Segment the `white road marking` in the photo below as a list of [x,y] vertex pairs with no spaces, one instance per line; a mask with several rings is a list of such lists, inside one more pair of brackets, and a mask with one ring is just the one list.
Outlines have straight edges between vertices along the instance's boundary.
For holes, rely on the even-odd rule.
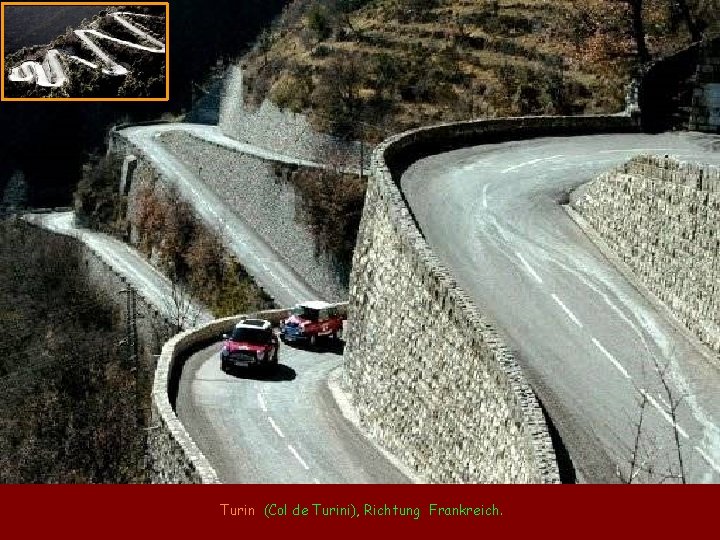
[[279,436],[279,437],[284,438],[284,434],[283,433],[277,425],[272,418],[273,417],[268,416],[268,421]]
[[524,167],[537,164],[544,161],[548,161],[564,157],[563,155],[556,155],[550,157],[542,158],[538,158],[509,167],[501,171],[502,174],[506,174]]
[[696,446],[694,448],[713,469],[719,474],[720,474],[720,465],[719,465],[712,460],[710,456],[700,448],[700,447]]
[[482,196],[482,204],[484,208],[488,208],[487,193],[487,192],[489,185],[487,184],[483,187]]
[[542,284],[543,282],[542,278],[540,277],[532,267],[524,258],[519,252],[516,252],[516,255],[521,262],[525,267],[530,275],[540,283]]
[[309,466],[307,464],[302,458],[295,448],[292,445],[288,444],[288,448],[289,450],[302,466],[307,470],[309,470]]
[[321,483],[317,478],[313,478],[313,482],[316,484],[321,484]]
[[630,380],[631,378],[629,374],[625,368],[609,353],[597,339],[593,337],[592,341],[599,350],[612,362],[615,367],[626,379]]
[[257,396],[259,404],[263,412],[267,412],[267,407],[265,402],[261,394],[259,393],[258,392]]
[[583,326],[579,319],[575,316],[573,312],[564,304],[556,294],[552,294],[552,297],[557,304],[561,307],[566,314],[579,328],[583,328]]
[[648,392],[643,389],[639,389],[640,393],[646,398],[651,405],[656,408],[666,420],[672,426],[676,427],[679,434],[685,438],[689,438],[688,435],[683,428],[674,422],[670,414],[666,411],[660,405]]

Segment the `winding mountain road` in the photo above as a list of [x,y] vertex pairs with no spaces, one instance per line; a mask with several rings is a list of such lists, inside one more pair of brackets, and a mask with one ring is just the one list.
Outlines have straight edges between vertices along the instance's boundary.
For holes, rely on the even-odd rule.
[[120,130],[121,135],[142,151],[164,177],[173,183],[207,225],[220,232],[226,246],[238,259],[249,273],[280,306],[290,306],[300,301],[311,299],[323,299],[322,293],[316,291],[296,272],[285,263],[276,251],[252,228],[252,224],[245,222],[209,187],[198,178],[198,171],[192,170],[172,154],[165,146],[160,138],[160,134],[172,131],[183,131],[205,140],[237,149],[260,158],[296,162],[293,158],[278,155],[250,145],[245,145],[223,136],[215,126],[184,124],[161,124],[157,125],[129,127]]
[[689,482],[720,482],[720,373],[666,318],[656,306],[645,299],[595,247],[560,206],[570,190],[639,153],[670,154],[698,162],[720,162],[720,137],[684,133],[653,136],[624,134],[563,138],[547,138],[480,146],[428,157],[412,165],[402,178],[403,191],[428,242],[467,293],[494,322],[514,352],[566,445],[579,480],[589,482],[615,482],[617,467],[627,471],[639,416],[639,396],[647,396],[642,445],[653,454],[646,460],[656,471],[644,481],[661,481],[666,473],[679,471],[669,401],[654,367],[653,358],[662,366],[669,364],[669,381],[675,396],[684,398],[678,410],[678,431]]
[[[93,252],[127,280],[152,305],[173,320],[172,285],[168,278],[151,265],[138,251],[114,237],[94,231],[76,227],[73,211],[44,214],[30,214],[23,216],[24,220],[56,233],[75,237],[89,247]],[[188,319],[195,321],[199,324],[213,319],[212,314],[200,305],[195,305],[192,309],[193,313],[188,314]]]
[[142,28],[132,23],[128,18],[157,18],[157,16],[127,12],[115,12],[108,14],[112,19],[130,32],[149,45],[144,45],[117,38],[94,29],[77,29],[73,31],[85,48],[89,49],[100,62],[100,64],[72,55],[66,54],[56,49],[49,49],[42,64],[34,61],[27,61],[18,66],[10,68],[9,81],[16,82],[33,83],[42,87],[62,87],[68,80],[68,75],[61,60],[63,56],[94,69],[100,69],[105,75],[122,76],[128,74],[128,69],[119,63],[109,54],[97,44],[96,40],[104,40],[113,42],[123,47],[136,49],[150,53],[165,53],[165,44],[147,32]]
[[[328,377],[342,363],[342,356],[333,351],[313,352],[284,345],[280,347],[278,372],[269,376],[258,372],[226,374],[220,370],[219,343],[193,354],[186,363],[181,377],[176,412],[190,435],[216,470],[221,481],[231,483],[407,483],[409,477],[362,435],[343,415],[328,387]],[[163,124],[123,128],[120,133],[143,153],[165,177],[175,185],[205,223],[220,231],[226,245],[253,277],[280,306],[289,306],[303,300],[323,298],[315,291],[244,221],[201,181],[197,173],[178,160],[164,145],[159,135],[171,131],[184,131],[204,140],[242,151],[260,158],[312,166],[316,164],[281,155],[227,138],[214,126],[183,124]]]

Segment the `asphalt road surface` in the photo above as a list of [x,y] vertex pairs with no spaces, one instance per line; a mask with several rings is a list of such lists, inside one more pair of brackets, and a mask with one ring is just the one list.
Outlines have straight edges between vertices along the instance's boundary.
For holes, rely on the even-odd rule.
[[642,394],[648,397],[642,437],[642,461],[655,470],[652,475],[642,475],[637,480],[659,482],[679,470],[669,402],[653,363],[669,367],[667,378],[674,396],[683,399],[677,410],[680,444],[688,481],[720,483],[720,373],[688,340],[611,265],[560,207],[570,190],[638,153],[670,154],[694,161],[720,163],[720,137],[684,133],[657,135],[610,135],[568,138],[547,138],[474,147],[429,157],[413,165],[403,176],[402,187],[426,238],[465,291],[494,322],[508,342],[559,431],[581,482],[617,482],[617,467],[626,472],[632,453]]
[[[177,310],[172,301],[172,285],[170,280],[149,263],[138,251],[114,237],[91,230],[76,227],[74,219],[74,211],[45,214],[30,214],[23,216],[25,220],[57,233],[76,237],[90,248],[109,265],[125,278],[150,303],[173,320],[177,319]],[[200,305],[194,305],[192,313],[188,313],[188,320],[199,324],[213,319],[212,314]]]
[[177,414],[200,449],[215,468],[221,481],[231,483],[408,483],[408,478],[386,459],[341,413],[327,385],[328,374],[342,363],[342,357],[337,351],[313,352],[281,344],[278,370],[270,373],[238,370],[230,375],[220,371],[220,344],[216,344],[193,355],[186,364],[179,388]]
[[220,231],[228,249],[235,255],[249,273],[280,306],[290,306],[298,302],[310,299],[323,299],[321,293],[313,290],[302,277],[284,263],[279,255],[253,229],[251,225],[243,220],[200,180],[196,172],[186,166],[169,152],[158,138],[163,132],[177,130],[189,132],[203,138],[241,148],[251,155],[272,159],[283,157],[250,145],[244,145],[221,135],[217,127],[187,124],[162,124],[124,128],[121,133],[142,150],[164,176],[176,185],[185,200],[189,202],[206,224]]

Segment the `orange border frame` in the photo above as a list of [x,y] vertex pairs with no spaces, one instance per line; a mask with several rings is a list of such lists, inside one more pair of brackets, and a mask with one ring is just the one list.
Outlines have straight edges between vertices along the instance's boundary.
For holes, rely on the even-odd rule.
[[[93,102],[119,101],[128,102],[144,102],[169,101],[170,97],[169,75],[170,19],[169,2],[97,2],[90,1],[86,2],[0,2],[0,70],[2,74],[0,81],[0,102],[29,102],[33,101],[44,102],[48,101],[63,102],[80,102],[84,101]],[[11,98],[5,96],[5,52],[4,48],[5,36],[5,6],[64,6],[88,6],[129,6],[144,5],[165,6],[166,22],[165,49],[165,76],[166,80],[165,97],[155,98],[122,98],[118,97],[96,98],[54,98],[50,97],[26,98]]]

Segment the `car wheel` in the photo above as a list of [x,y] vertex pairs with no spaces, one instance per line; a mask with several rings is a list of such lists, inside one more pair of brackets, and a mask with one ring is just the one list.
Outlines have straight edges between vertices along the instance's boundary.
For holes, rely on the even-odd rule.
[[313,334],[314,335],[311,335],[309,339],[309,343],[310,347],[314,349],[315,348],[317,347],[318,338],[317,335]]
[[273,366],[277,366],[278,364],[278,350],[276,349],[272,360],[272,364]]
[[229,365],[228,364],[225,360],[221,360],[221,370],[226,373],[228,373],[229,369]]

